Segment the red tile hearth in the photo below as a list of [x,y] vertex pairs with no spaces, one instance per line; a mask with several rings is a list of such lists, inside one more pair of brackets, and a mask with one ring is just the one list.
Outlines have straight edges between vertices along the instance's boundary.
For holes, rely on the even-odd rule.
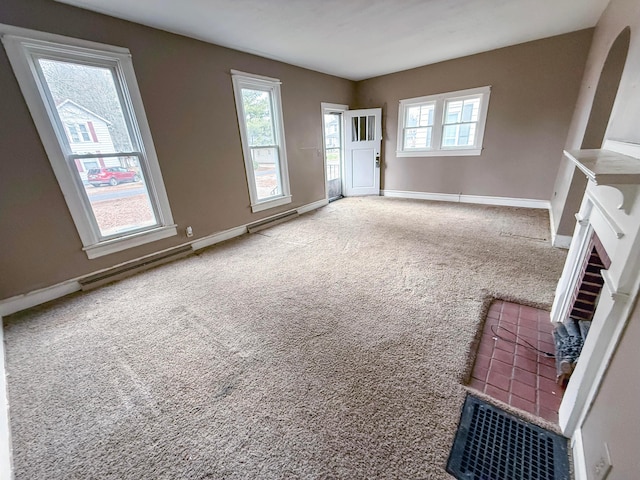
[[530,307],[502,301],[495,301],[490,307],[479,346],[469,386],[479,391],[519,409],[543,418],[554,423],[558,422],[558,410],[564,391],[555,381],[556,372],[554,358],[543,354],[534,349],[554,354],[554,347],[552,333],[552,326],[548,312]]

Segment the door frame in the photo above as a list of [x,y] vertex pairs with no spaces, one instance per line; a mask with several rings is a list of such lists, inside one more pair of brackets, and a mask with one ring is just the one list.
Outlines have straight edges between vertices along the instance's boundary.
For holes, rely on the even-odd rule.
[[325,200],[329,201],[328,193],[327,170],[327,164],[325,138],[325,121],[324,117],[326,113],[337,112],[341,113],[341,129],[342,127],[341,143],[340,147],[342,156],[340,164],[341,185],[341,189],[344,195],[345,186],[344,171],[344,166],[345,160],[344,156],[345,144],[344,140],[345,134],[345,126],[343,113],[349,110],[349,105],[324,102],[321,102],[322,140],[323,175],[324,179]]

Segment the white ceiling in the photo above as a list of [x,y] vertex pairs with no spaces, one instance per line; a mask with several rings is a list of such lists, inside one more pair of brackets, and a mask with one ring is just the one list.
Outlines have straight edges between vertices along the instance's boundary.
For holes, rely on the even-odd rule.
[[354,80],[363,79],[594,26],[609,0],[107,0],[57,0],[69,4],[224,46]]

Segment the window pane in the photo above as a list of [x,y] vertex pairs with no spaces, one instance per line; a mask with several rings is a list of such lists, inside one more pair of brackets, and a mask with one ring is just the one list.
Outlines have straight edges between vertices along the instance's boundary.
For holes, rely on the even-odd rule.
[[435,112],[435,104],[425,104],[423,105],[419,105],[408,107],[406,111],[405,127],[432,126]]
[[87,126],[83,124],[79,124],[78,126],[80,133],[82,137],[82,140],[86,142],[90,141],[90,139],[89,134],[87,130]]
[[412,106],[412,107],[408,107],[406,111],[407,111],[405,125],[407,127],[415,127],[419,126],[421,106]]
[[434,109],[434,105],[424,105],[421,107],[420,124],[422,126],[429,126],[433,125]]
[[39,58],[38,62],[62,123],[68,126],[67,132],[72,154],[129,152],[138,150],[132,142],[122,109],[113,73],[110,68],[91,66],[62,61]]
[[359,141],[366,141],[367,137],[367,120],[365,116],[361,116],[360,118],[359,116]]
[[445,146],[456,146],[456,141],[458,129],[458,125],[452,125],[450,126],[445,126],[443,130],[443,134],[442,145]]
[[461,101],[449,101],[447,103],[445,117],[445,124],[449,124],[458,123],[461,121],[461,114],[463,102]]
[[242,98],[248,142],[250,146],[272,146],[276,144],[270,93],[266,91],[242,88]]
[[472,124],[450,125],[444,126],[443,135],[442,146],[473,146],[475,141],[476,123],[470,123]]
[[324,114],[325,126],[325,144],[327,148],[340,147],[341,145],[341,136],[340,125],[341,119],[340,115],[332,114]]
[[[341,171],[342,145],[341,137],[342,131],[342,115],[337,113],[329,113],[324,115],[325,134],[324,138],[325,142],[325,154],[327,171],[326,176],[327,181],[335,180],[341,178]],[[340,194],[342,190],[335,190],[334,194],[329,196],[336,196]],[[330,185],[330,189],[335,189],[335,186]]]
[[404,148],[407,149],[422,149],[429,148],[431,144],[432,127],[421,127],[419,128],[411,128],[405,129]]
[[77,126],[73,124],[67,124],[68,132],[70,139],[69,138],[70,143],[79,143],[80,141],[80,136],[78,132]]
[[450,101],[446,102],[445,124],[450,124],[468,122],[477,122],[478,120],[480,104],[480,98],[473,98],[469,99]]
[[145,179],[144,171],[140,166],[138,157],[113,156],[96,159],[75,159],[77,173],[84,184],[86,197],[91,208],[102,237],[108,237],[151,227],[158,225],[158,220],[153,208]]
[[352,130],[351,128],[352,134],[352,142],[356,142],[359,141],[359,121],[358,117],[353,117],[352,120]]
[[274,147],[263,147],[259,148],[251,148],[251,152],[253,164],[254,178],[257,192],[258,200],[262,200],[276,196],[282,195],[280,177],[280,170],[278,149]]
[[462,116],[462,122],[474,122],[478,121],[479,109],[480,103],[480,99],[476,98],[474,99],[468,99],[464,101]]

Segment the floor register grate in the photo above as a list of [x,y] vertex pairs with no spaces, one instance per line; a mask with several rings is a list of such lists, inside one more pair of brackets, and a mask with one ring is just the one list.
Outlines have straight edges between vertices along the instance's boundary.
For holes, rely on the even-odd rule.
[[463,408],[460,423],[447,465],[447,471],[460,480],[566,480],[570,478],[566,438],[521,420],[475,397],[468,395]]

